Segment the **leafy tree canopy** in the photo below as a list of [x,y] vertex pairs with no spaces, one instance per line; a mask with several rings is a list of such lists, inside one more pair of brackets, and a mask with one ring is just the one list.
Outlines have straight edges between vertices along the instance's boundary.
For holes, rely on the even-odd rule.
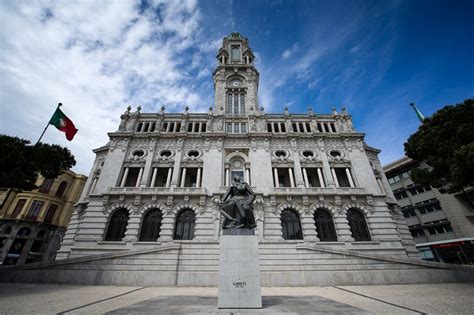
[[424,161],[432,168],[428,169],[417,168],[413,170],[411,174],[412,180],[421,184],[425,184],[442,189],[439,191],[452,193],[460,191],[465,187],[474,185],[474,99],[467,99],[463,103],[452,106],[447,106],[441,109],[430,117],[425,119],[417,132],[411,135],[405,144],[405,154],[409,157],[417,161]]
[[74,157],[68,149],[57,145],[52,145],[40,143],[33,145],[27,140],[0,134],[0,187],[7,188],[15,188],[23,190],[30,190],[36,188],[35,183],[37,177],[40,173],[46,178],[56,178],[60,173],[69,169],[76,164]]

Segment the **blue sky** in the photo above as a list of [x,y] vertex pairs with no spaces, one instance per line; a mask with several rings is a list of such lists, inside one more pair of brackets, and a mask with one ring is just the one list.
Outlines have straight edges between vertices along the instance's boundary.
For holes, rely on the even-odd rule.
[[79,2],[67,1],[0,1],[0,101],[1,107],[0,132],[36,141],[58,102],[64,103],[63,110],[75,123],[80,130],[72,142],[67,142],[62,134],[52,128],[45,133],[44,141],[69,147],[78,161],[75,171],[88,174],[94,157],[91,150],[108,142],[106,133],[117,129],[120,115],[128,105],[143,107],[142,112],[156,112],[163,105],[171,112],[182,111],[186,105],[193,111],[205,111],[213,102],[212,70],[215,66],[215,55],[223,37],[233,31],[238,31],[248,38],[257,58],[257,66],[260,73],[260,101],[267,112],[281,112],[286,105],[292,113],[305,112],[310,104],[317,113],[330,113],[332,106],[340,110],[344,105],[353,116],[356,130],[367,133],[366,143],[382,150],[380,157],[384,164],[403,156],[403,142],[420,124],[408,104],[413,101],[427,116],[445,105],[457,103],[474,96],[474,1],[466,1],[166,1],[100,1],[84,0]]

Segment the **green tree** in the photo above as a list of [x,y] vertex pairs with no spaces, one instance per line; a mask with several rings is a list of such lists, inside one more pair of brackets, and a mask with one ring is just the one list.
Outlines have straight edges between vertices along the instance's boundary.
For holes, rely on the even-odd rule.
[[60,173],[69,169],[77,163],[68,149],[57,145],[52,145],[40,143],[31,146],[29,141],[15,137],[0,134],[0,187],[7,188],[14,188],[22,190],[30,190],[36,188],[35,182],[39,173],[46,178],[56,178]]
[[448,106],[446,106],[438,111],[430,117],[425,119],[417,131],[409,137],[405,145],[405,154],[409,157],[417,161],[425,161],[430,167],[429,169],[425,168],[420,168],[414,169],[411,173],[412,181],[422,184],[430,185],[436,188],[439,188],[441,192],[447,192],[451,193],[462,191],[465,187],[474,185],[474,99],[469,99],[460,104]]

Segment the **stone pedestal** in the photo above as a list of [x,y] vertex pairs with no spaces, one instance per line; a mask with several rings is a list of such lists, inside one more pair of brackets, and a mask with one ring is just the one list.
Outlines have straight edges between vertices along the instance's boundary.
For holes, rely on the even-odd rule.
[[219,283],[218,308],[262,308],[260,278],[260,271],[258,251],[258,236],[254,234],[254,230],[242,229],[226,229],[220,239],[219,270]]

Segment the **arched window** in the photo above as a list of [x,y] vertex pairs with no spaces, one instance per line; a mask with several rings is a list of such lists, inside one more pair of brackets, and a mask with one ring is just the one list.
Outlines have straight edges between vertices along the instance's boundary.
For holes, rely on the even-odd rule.
[[331,215],[328,211],[324,209],[318,208],[314,213],[314,217],[317,234],[318,238],[322,241],[337,241],[337,236],[333,220]]
[[10,234],[12,229],[11,226],[6,226],[4,230],[3,229],[3,234],[6,235]]
[[370,241],[371,239],[367,224],[363,214],[356,209],[350,208],[347,213],[347,217],[352,235],[355,241]]
[[17,236],[21,237],[25,237],[30,235],[31,231],[31,229],[27,227],[25,227],[21,228],[17,233]]
[[58,188],[55,195],[58,197],[62,197],[65,191],[67,186],[67,182],[66,181],[62,181],[58,187]]
[[176,222],[175,226],[174,239],[179,240],[189,240],[193,239],[194,235],[195,221],[195,214],[193,210],[189,209],[184,209],[177,215]]
[[129,216],[128,210],[124,208],[120,208],[114,212],[110,219],[107,231],[105,238],[105,241],[120,241],[123,239],[128,222]]
[[303,237],[300,220],[298,213],[290,209],[286,209],[281,212],[281,222],[283,234],[283,238],[286,240],[303,239]]
[[162,214],[161,210],[155,208],[148,211],[145,215],[142,223],[139,241],[149,241],[153,242],[157,240],[159,236],[161,230]]

